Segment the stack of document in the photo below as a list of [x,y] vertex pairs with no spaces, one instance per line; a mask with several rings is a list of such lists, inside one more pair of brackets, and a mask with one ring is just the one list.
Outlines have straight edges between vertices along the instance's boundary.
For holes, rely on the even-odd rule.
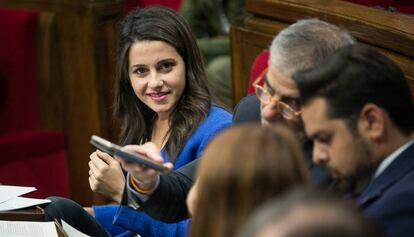
[[[54,237],[58,237],[58,234],[56,230],[56,222],[43,222],[21,221],[6,221],[0,220],[0,236],[17,237]],[[12,186],[6,185],[0,185],[0,211],[10,211],[52,202],[47,199],[39,199],[22,197],[20,196],[34,191],[37,189],[33,187]],[[62,220],[61,219],[63,231],[68,237],[86,237],[88,236],[74,228]]]
[[0,236],[17,237],[59,237],[54,222],[37,222],[15,221],[0,221]]
[[19,209],[38,205],[51,202],[47,199],[40,199],[21,197],[20,196],[34,191],[37,189],[33,187],[12,186],[6,185],[0,185],[0,211],[7,211]]
[[[0,221],[0,236],[15,237],[57,237],[59,236],[56,229],[55,222],[39,222],[17,221]],[[62,220],[63,232],[69,237],[91,237],[77,230]]]

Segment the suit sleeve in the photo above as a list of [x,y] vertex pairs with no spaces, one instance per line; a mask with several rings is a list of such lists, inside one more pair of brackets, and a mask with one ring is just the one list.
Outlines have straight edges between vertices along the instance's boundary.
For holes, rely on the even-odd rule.
[[147,213],[150,216],[158,220],[169,223],[178,222],[188,217],[188,211],[186,205],[186,197],[193,183],[194,175],[198,160],[194,160],[176,171],[161,176],[160,181],[158,186],[147,201],[143,202],[132,192],[127,187],[125,190],[125,194],[123,200],[123,204]]

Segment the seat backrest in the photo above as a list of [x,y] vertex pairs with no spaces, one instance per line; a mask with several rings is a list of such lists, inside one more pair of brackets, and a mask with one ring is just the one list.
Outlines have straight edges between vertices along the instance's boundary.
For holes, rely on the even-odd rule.
[[0,8],[0,82],[2,85],[0,101],[0,134],[15,132],[36,128],[37,124],[36,76],[36,68],[35,57],[37,16],[36,12],[21,10]]
[[264,51],[257,55],[251,69],[248,88],[248,93],[249,95],[254,93],[255,89],[254,91],[253,83],[261,74],[268,66],[269,55],[269,51],[268,50],[264,50]]
[[180,11],[178,10],[180,9],[182,0],[126,0],[124,10],[125,8],[125,12],[127,12],[137,7],[143,7],[151,5],[160,5],[168,7],[176,11]]

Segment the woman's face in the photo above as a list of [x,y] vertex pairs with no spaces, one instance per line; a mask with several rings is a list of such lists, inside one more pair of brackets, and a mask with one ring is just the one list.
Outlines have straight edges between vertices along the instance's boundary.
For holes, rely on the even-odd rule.
[[162,41],[137,41],[131,47],[129,53],[129,66],[128,71],[131,84],[135,93],[138,98],[161,117],[167,118],[174,109],[183,93],[186,84],[185,75],[185,64],[183,60],[176,50],[168,44]]

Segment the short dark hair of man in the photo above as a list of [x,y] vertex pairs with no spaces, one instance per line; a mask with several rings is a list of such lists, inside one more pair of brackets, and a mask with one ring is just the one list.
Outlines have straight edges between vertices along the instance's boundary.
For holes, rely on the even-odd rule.
[[275,199],[261,206],[254,214],[240,234],[239,237],[262,237],[266,236],[279,237],[321,237],[325,236],[346,237],[377,237],[382,236],[376,225],[370,220],[364,217],[360,211],[349,201],[326,192],[319,192],[315,190],[310,190],[296,189],[279,199]]
[[414,110],[410,90],[401,70],[395,63],[371,47],[359,44],[344,47],[337,51],[316,67],[296,73],[293,78],[299,88],[301,101],[303,106],[312,99],[318,97],[325,99],[328,105],[327,116],[331,118],[339,118],[344,119],[350,127],[352,131],[355,131],[356,121],[363,106],[368,103],[372,103],[384,109],[389,115],[393,122],[403,134],[409,135],[414,130]]

